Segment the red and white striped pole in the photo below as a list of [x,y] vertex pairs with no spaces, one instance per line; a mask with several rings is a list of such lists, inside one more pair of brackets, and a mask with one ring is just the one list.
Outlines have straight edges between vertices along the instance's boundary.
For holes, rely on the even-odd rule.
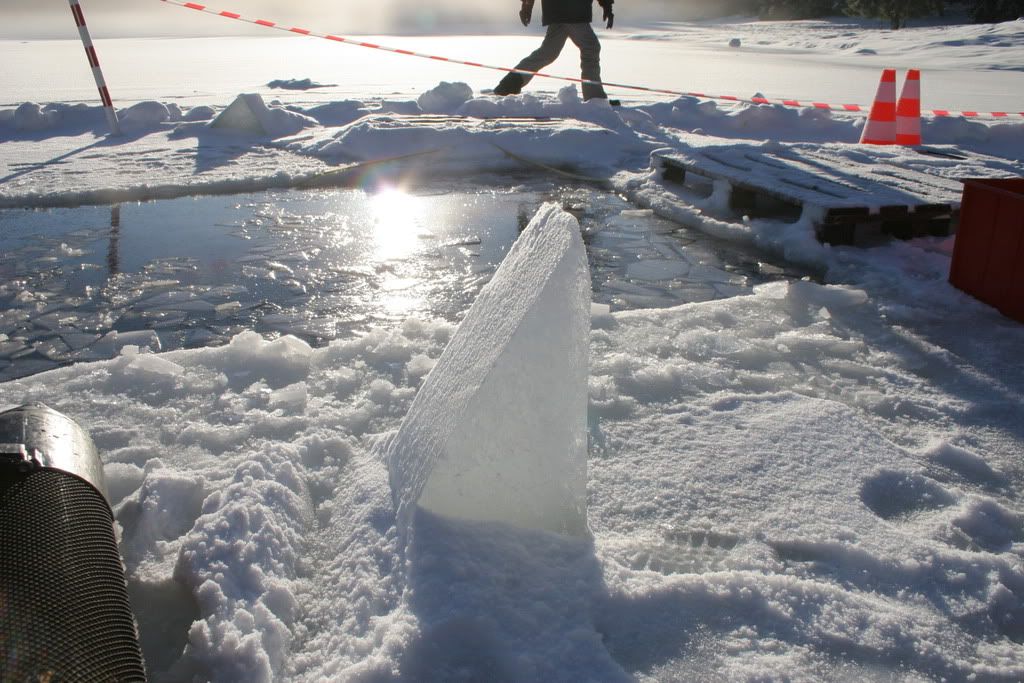
[[120,125],[100,66],[98,57],[85,21],[84,15],[78,0],[68,0],[83,43],[92,72],[98,88],[100,97],[111,131],[112,135],[120,135]]

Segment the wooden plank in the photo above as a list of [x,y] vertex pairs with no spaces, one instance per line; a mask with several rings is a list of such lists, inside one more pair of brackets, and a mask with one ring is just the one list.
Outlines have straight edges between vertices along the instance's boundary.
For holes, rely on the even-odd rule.
[[799,148],[799,143],[780,149],[750,151],[751,145],[729,143],[654,155],[666,182],[685,183],[690,172],[712,180],[724,180],[731,185],[730,208],[754,216],[770,199],[800,210],[810,205],[824,210],[814,230],[821,241],[834,244],[854,244],[860,236],[887,234],[904,238],[926,235],[947,235],[954,227],[957,209],[952,202],[934,202],[933,197],[953,197],[956,181],[884,163],[877,167],[874,156],[882,154],[873,150],[852,149],[848,153],[853,159],[843,159],[849,165],[837,171],[831,167],[835,159]]

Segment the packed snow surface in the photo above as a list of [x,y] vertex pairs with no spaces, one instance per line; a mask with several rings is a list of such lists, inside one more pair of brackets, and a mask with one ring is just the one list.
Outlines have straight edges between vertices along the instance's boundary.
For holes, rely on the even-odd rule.
[[[494,72],[442,72],[438,63],[365,50],[327,53],[307,39],[119,40],[99,43],[126,134],[110,138],[74,41],[0,42],[0,56],[24,67],[7,73],[0,112],[0,207],[58,207],[359,181],[380,159],[401,159],[412,176],[546,173],[578,182],[590,178],[636,203],[586,237],[593,274],[632,250],[622,278],[601,282],[603,302],[591,306],[585,397],[567,385],[582,367],[556,364],[586,326],[576,312],[577,257],[545,263],[517,263],[538,227],[571,228],[558,207],[542,207],[509,264],[535,268],[534,278],[493,277],[482,301],[511,300],[529,308],[511,335],[471,334],[474,319],[498,322],[493,308],[452,319],[415,315],[313,346],[295,336],[240,331],[227,344],[162,352],[154,328],[60,342],[102,358],[0,383],[0,407],[39,400],[74,417],[93,435],[104,462],[147,663],[155,681],[1016,680],[1024,678],[1024,327],[947,284],[953,238],[922,238],[872,248],[830,247],[815,241],[811,216],[791,221],[736,215],[728,207],[728,183],[712,183],[705,194],[665,184],[650,152],[688,149],[697,135],[737,140],[765,158],[786,143],[845,143],[814,162],[834,169],[855,152],[862,116],[777,106],[734,105],[686,96],[627,100],[619,107],[581,101],[575,87],[535,82],[522,97],[488,95]],[[1021,23],[871,31],[852,21],[673,25],[614,32],[605,39],[606,79],[745,96],[866,103],[883,66],[922,68],[927,106],[961,111],[1022,111],[1024,30]],[[443,424],[430,445],[521,459],[503,452],[507,421],[527,429],[529,385],[545,388],[533,409],[572,417],[586,400],[586,535],[562,535],[519,519],[418,508],[409,535],[401,531],[395,498],[411,507],[439,470],[440,451],[418,453],[399,428]],[[925,143],[940,155],[892,150],[896,162],[939,179],[937,190],[952,195],[948,180],[1022,174],[1024,125],[1017,119],[924,119]],[[73,301],[35,290],[33,277],[8,278],[0,255],[0,365],[6,367],[54,351],[48,342]],[[650,212],[813,269],[816,278],[777,277],[750,287],[714,255],[659,234],[657,241],[636,231],[637,211]],[[407,38],[410,50],[470,50],[483,61],[513,65],[536,37]],[[185,290],[160,291],[149,309],[181,314],[213,305]],[[687,279],[708,285],[725,298],[667,306]],[[458,365],[444,355],[481,360],[467,366],[467,391],[480,401],[443,400],[456,395]],[[267,254],[254,267],[265,277],[298,269]],[[265,83],[340,83],[310,90],[269,91]],[[524,479],[506,491],[527,506],[533,493]],[[377,266],[399,271],[410,255],[392,252]],[[537,485],[559,488],[551,468],[536,468]],[[74,257],[73,239],[41,258]],[[572,73],[569,49],[551,72]],[[245,108],[211,125],[237,99]],[[404,454],[390,462],[384,456],[397,443]]]

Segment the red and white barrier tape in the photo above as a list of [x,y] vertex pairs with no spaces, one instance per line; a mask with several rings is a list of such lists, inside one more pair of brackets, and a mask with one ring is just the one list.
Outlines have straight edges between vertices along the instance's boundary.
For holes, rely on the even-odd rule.
[[70,6],[96,83],[107,120],[113,135],[120,135],[120,125],[100,65],[97,53],[93,44],[79,0],[69,0]]
[[[169,4],[223,17],[296,34],[409,56],[498,71],[526,73],[532,76],[583,84],[589,83],[602,85],[606,88],[613,88],[679,96],[685,96],[739,103],[772,104],[801,108],[808,107],[825,110],[867,113],[871,106],[855,104],[832,104],[821,102],[811,102],[788,99],[773,99],[762,97],[743,98],[725,95],[714,95],[698,92],[691,92],[615,83],[605,81],[599,82],[578,78],[548,74],[462,60],[407,50],[314,31],[297,27],[291,27],[267,20],[246,18],[237,13],[211,9],[202,4],[172,0],[159,0]],[[968,118],[991,117],[997,118],[1024,117],[1024,112],[988,112],[966,111],[957,112],[944,109],[937,109],[924,112],[937,117],[961,117]]]

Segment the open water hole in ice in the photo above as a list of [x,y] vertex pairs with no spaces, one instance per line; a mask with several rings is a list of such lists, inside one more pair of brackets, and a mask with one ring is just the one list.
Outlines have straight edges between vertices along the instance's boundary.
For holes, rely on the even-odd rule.
[[761,253],[709,238],[636,208],[615,194],[593,188],[536,181],[510,187],[507,177],[502,185],[423,184],[405,188],[384,184],[373,189],[286,190],[239,195],[201,196],[119,205],[0,212],[0,382],[66,364],[113,357],[127,344],[157,350],[225,344],[237,332],[251,328],[268,336],[291,333],[317,346],[416,315],[457,320],[488,281],[516,237],[544,201],[556,200],[580,219],[591,264],[594,300],[615,310],[676,305],[738,295],[767,280],[806,275]]

